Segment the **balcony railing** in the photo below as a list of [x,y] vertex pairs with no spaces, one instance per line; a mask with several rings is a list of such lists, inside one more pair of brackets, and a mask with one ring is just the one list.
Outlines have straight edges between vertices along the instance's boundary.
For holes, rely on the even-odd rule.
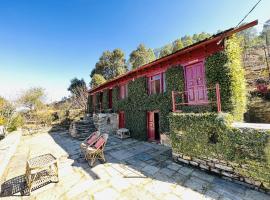
[[[189,92],[190,91],[181,91],[183,92],[172,91],[172,108],[173,112],[182,112],[184,107],[191,106],[208,106],[215,107],[217,112],[221,112],[221,104],[220,91],[220,87],[218,83],[213,87],[208,87],[210,88],[202,87],[200,88],[202,89],[195,89]],[[192,94],[192,98],[190,97]]]

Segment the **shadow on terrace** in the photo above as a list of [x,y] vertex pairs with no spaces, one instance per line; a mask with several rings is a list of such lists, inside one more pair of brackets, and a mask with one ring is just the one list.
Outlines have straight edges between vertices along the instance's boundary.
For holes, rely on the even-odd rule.
[[[162,198],[175,199],[220,199],[224,198],[229,199],[260,199],[270,198],[267,195],[250,189],[244,186],[230,182],[191,167],[174,163],[171,157],[171,149],[162,145],[154,144],[133,139],[121,140],[110,134],[105,150],[106,163],[97,162],[93,167],[89,167],[88,163],[80,155],[80,141],[70,137],[68,133],[63,131],[54,132],[52,131],[45,135],[55,142],[47,145],[55,145],[57,149],[61,149],[66,152],[65,156],[58,156],[59,161],[59,165],[60,182],[42,192],[40,188],[31,194],[40,199],[44,194],[47,199],[51,194],[55,194],[58,199],[69,197],[84,198],[79,194],[90,195],[97,199],[109,194],[112,198],[117,197],[121,199],[158,199]],[[25,188],[23,175],[8,180],[2,185],[2,189],[9,188],[2,191],[2,196],[13,196],[19,192],[24,193]],[[51,152],[54,154],[59,152]],[[41,148],[40,152],[44,151]],[[65,167],[69,165],[69,168]]]
[[[52,132],[51,135],[55,142],[63,148],[69,154],[68,158],[74,160],[73,166],[80,167],[96,179],[110,180],[114,189],[119,192],[122,198],[126,197],[140,199],[162,197],[166,196],[172,198],[176,197],[181,198],[195,199],[199,198],[220,199],[220,198],[235,199],[235,196],[244,198],[265,196],[264,194],[235,183],[230,182],[192,167],[178,164],[172,161],[172,156],[171,148],[165,146],[137,140],[131,138],[122,140],[113,135],[110,135],[105,149],[106,164],[98,162],[91,168],[85,160],[80,155],[79,141],[70,137],[69,134],[64,135],[60,135],[56,132]],[[75,146],[69,144],[69,140],[76,141]]]

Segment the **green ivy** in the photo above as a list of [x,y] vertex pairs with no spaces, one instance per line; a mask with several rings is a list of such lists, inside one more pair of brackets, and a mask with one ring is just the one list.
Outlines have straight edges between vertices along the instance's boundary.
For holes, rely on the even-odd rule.
[[119,87],[115,87],[113,90],[113,111],[115,112],[124,111],[126,119],[126,126],[131,132],[132,137],[143,140],[147,140],[147,111],[159,110],[160,116],[160,132],[169,132],[169,125],[168,116],[171,111],[172,107],[171,98],[171,94],[172,90],[182,91],[184,87],[183,67],[179,66],[175,66],[167,70],[165,75],[166,79],[166,91],[162,94],[155,94],[149,96],[147,92],[147,77],[141,77],[135,80],[128,83],[128,98],[121,100],[118,98],[119,92]]
[[244,176],[251,177],[255,179],[266,183],[270,185],[270,132],[251,129],[241,129],[233,128],[231,125],[233,118],[231,114],[203,113],[186,113],[182,114],[178,113],[171,113],[169,118],[170,122],[170,131],[173,151],[179,153],[189,156],[204,159],[216,159],[226,161],[232,163],[236,171]]
[[108,106],[109,101],[108,94],[109,91],[108,90],[104,90],[103,93],[102,102],[102,106],[103,110],[105,110],[109,109],[109,104]]
[[93,107],[92,104],[93,106],[92,97],[91,95],[88,95],[87,100],[87,113],[93,113]]
[[[235,120],[239,121],[243,121],[243,116],[246,110],[246,84],[244,76],[244,71],[242,63],[242,50],[240,46],[240,39],[235,36],[225,41],[225,50],[221,52],[216,53],[206,59],[205,65],[207,88],[215,86],[216,82],[220,84],[221,94],[222,111],[226,112],[230,112],[233,116]],[[208,99],[214,99],[216,98],[214,89],[208,92]]]

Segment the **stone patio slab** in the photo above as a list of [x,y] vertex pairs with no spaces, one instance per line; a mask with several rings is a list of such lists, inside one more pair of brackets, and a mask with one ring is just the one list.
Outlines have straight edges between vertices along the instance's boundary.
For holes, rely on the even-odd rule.
[[133,139],[120,140],[111,135],[110,136],[106,147],[105,156],[108,162],[104,163],[98,162],[91,168],[85,160],[78,155],[80,141],[70,138],[67,134],[60,132],[54,132],[52,133],[43,133],[29,137],[23,136],[14,155],[9,162],[1,181],[2,184],[13,178],[15,179],[25,171],[25,162],[31,156],[46,152],[50,152],[58,158],[59,164],[59,175],[60,179],[59,183],[50,184],[33,191],[31,196],[20,196],[20,193],[12,194],[12,193],[7,196],[0,196],[3,199],[91,199],[97,199],[142,200],[149,199],[153,200],[176,199],[205,199],[215,199],[213,200],[228,199],[232,200],[239,199],[247,200],[254,199],[259,200],[266,199],[270,199],[269,195],[253,190],[244,186],[233,183],[191,167],[174,163],[171,158],[171,149],[161,145],[138,141]]

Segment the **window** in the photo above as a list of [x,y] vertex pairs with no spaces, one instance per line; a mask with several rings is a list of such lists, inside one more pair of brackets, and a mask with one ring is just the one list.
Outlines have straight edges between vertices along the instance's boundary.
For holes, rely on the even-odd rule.
[[128,84],[123,84],[125,85],[121,85],[120,88],[120,94],[119,95],[120,99],[124,99],[127,98],[128,94]]
[[163,73],[162,73],[149,77],[148,82],[148,87],[149,85],[148,92],[150,94],[158,94],[166,91],[165,78],[165,74]]

